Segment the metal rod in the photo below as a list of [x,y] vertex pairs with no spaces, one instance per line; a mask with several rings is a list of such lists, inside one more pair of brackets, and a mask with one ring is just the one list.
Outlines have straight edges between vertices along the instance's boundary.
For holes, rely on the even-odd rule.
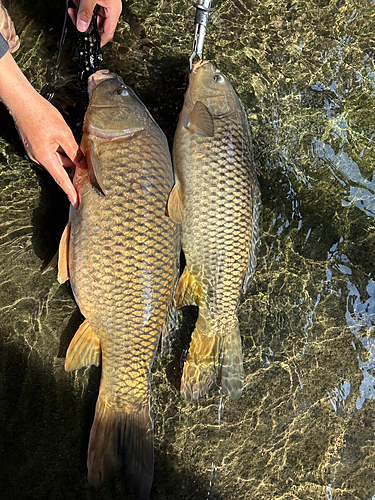
[[196,9],[195,24],[195,29],[192,54],[189,59],[190,69],[192,69],[193,61],[194,57],[198,56],[200,60],[204,57],[202,56],[203,50],[204,40],[206,32],[208,26],[211,13],[214,10],[211,6],[211,0],[199,0],[199,3],[195,5]]

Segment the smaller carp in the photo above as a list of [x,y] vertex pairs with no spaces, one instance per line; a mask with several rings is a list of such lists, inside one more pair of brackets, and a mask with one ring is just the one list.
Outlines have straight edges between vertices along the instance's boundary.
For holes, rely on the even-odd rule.
[[175,299],[177,307],[193,304],[199,306],[199,313],[182,376],[181,393],[186,399],[196,399],[206,393],[220,376],[223,390],[233,399],[238,399],[243,392],[244,374],[237,310],[242,289],[246,293],[254,275],[259,234],[260,200],[260,190],[254,167],[251,137],[246,112],[228,79],[208,61],[199,61],[193,67],[174,139],[173,156],[176,182],[168,201],[168,213],[174,221],[182,223],[182,246],[186,259],[186,267],[177,287]]

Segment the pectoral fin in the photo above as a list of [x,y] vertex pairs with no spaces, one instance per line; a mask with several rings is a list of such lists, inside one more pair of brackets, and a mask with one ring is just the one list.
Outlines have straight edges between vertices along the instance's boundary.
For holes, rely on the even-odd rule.
[[166,213],[174,222],[180,223],[184,220],[186,215],[185,212],[185,205],[183,201],[183,196],[181,190],[180,182],[176,182],[169,196],[167,204]]
[[101,166],[95,151],[95,147],[93,142],[90,138],[88,141],[88,147],[86,153],[86,159],[88,167],[88,171],[90,182],[94,188],[98,191],[99,194],[106,196],[103,187],[103,183],[101,175]]
[[188,120],[187,127],[191,132],[203,136],[210,137],[214,137],[214,120],[213,116],[207,107],[201,101],[197,101],[195,104],[193,109],[189,116]]
[[69,279],[69,270],[68,259],[69,251],[70,229],[71,225],[69,221],[65,228],[60,241],[58,253],[58,280],[61,285],[63,283]]
[[73,371],[86,366],[92,365],[99,366],[100,362],[100,343],[99,338],[93,331],[87,320],[85,320],[81,325],[74,336],[70,344],[66,355],[65,366],[65,371]]
[[191,305],[195,305],[199,306],[201,297],[201,287],[199,283],[196,279],[194,275],[185,268],[185,269],[179,281],[176,289],[175,300],[176,306],[178,309],[184,306]]

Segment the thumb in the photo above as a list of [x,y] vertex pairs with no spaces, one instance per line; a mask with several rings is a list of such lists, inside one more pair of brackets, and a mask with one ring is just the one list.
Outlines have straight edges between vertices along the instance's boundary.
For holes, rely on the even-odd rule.
[[96,4],[96,0],[82,0],[79,4],[79,9],[78,7],[76,26],[79,32],[85,32],[88,28],[91,21],[92,16],[94,8]]

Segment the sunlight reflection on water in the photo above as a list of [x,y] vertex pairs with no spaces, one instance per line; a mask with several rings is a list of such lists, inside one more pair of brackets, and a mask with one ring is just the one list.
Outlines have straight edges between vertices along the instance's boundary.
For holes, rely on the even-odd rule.
[[[156,463],[154,488],[150,500],[246,499],[267,500],[339,499],[352,500],[373,498],[375,442],[375,348],[374,344],[375,284],[374,266],[375,164],[374,141],[375,134],[374,7],[367,2],[295,1],[238,2],[218,0],[206,39],[207,55],[231,79],[249,115],[263,202],[260,252],[254,282],[240,306],[240,326],[243,339],[246,381],[243,398],[233,403],[215,392],[196,404],[183,401],[169,378],[180,378],[179,359],[168,372],[163,361],[156,357],[153,375]],[[86,480],[85,459],[79,443],[85,448],[95,402],[95,384],[89,384],[88,370],[70,377],[62,369],[65,350],[80,321],[68,288],[58,286],[55,275],[40,275],[41,263],[55,253],[68,210],[54,183],[26,163],[10,120],[0,143],[0,229],[2,340],[0,382],[4,399],[5,468],[11,478],[8,498],[24,498],[51,490],[50,500],[61,497],[61,491],[78,500],[91,496]],[[123,3],[123,13],[114,39],[103,51],[105,65],[120,74],[140,96],[171,140],[188,78],[187,60],[191,46],[194,9],[191,1],[152,2],[141,0]],[[56,6],[49,2],[9,1],[22,39],[17,61],[37,89],[46,84],[46,61],[52,57],[61,32],[61,18],[54,14]],[[62,63],[61,85],[55,92],[56,103],[79,138],[83,111],[77,111],[77,92],[67,85],[73,75]],[[126,496],[117,482],[95,492],[98,499]],[[48,470],[42,486],[34,464],[41,470]]]
[[367,292],[369,296],[368,300],[361,301],[361,296],[356,286],[347,278],[347,285],[349,292],[347,298],[347,302],[346,321],[351,331],[360,342],[367,352],[369,358],[365,361],[358,357],[359,367],[363,375],[363,379],[359,389],[361,394],[357,401],[357,409],[361,409],[366,399],[375,399],[375,378],[371,372],[375,367],[375,340],[371,335],[374,330],[375,306],[375,282],[371,279],[368,281]]

